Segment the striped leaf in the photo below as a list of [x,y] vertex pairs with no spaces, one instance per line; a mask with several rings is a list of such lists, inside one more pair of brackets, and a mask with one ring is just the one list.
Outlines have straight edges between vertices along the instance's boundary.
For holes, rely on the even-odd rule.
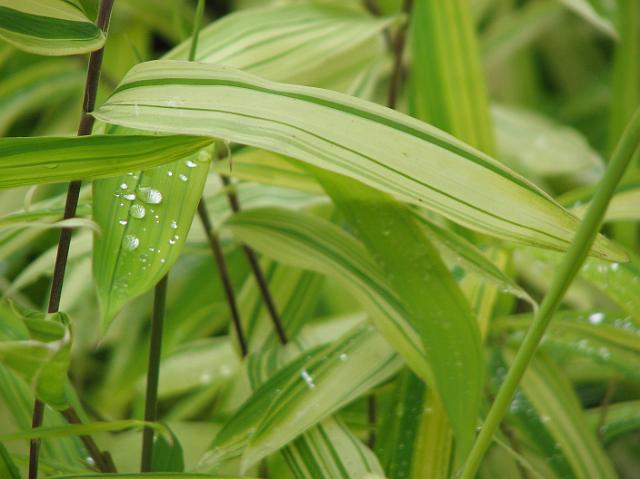
[[117,137],[96,135],[81,137],[52,137],[0,138],[0,188],[5,188],[35,184],[61,182],[109,177],[141,168],[148,168],[175,160],[209,145],[213,140],[207,138],[182,136],[121,136]]
[[[369,473],[382,476],[383,472],[378,460],[371,450],[365,446],[344,423],[334,416],[325,419],[282,448],[281,452],[294,476],[299,479],[311,479],[321,477],[333,477],[347,479],[368,477]],[[342,318],[309,325],[285,348],[278,346],[264,349],[250,357],[247,367],[247,374],[254,389],[256,389],[278,370],[293,352],[300,355],[319,345],[337,341],[343,334],[347,334],[354,324],[362,323],[363,318],[361,314],[354,317]],[[300,294],[306,298],[315,292],[307,289],[303,281]],[[293,337],[290,322],[287,331],[289,337]]]
[[80,91],[84,81],[84,74],[80,64],[69,59],[57,59],[49,61],[36,63],[7,78],[0,82],[0,134],[5,134],[14,121],[24,115],[40,108],[48,106],[57,101],[64,100],[73,93]]
[[491,119],[489,115],[487,92],[477,47],[469,3],[464,0],[452,0],[445,2],[437,0],[416,1],[411,13],[411,49],[413,56],[413,66],[410,77],[409,103],[412,116],[432,124],[490,155],[494,154],[495,144]]
[[[196,473],[181,473],[177,474],[157,473],[118,473],[116,474],[109,474],[108,477],[115,479],[166,479],[170,477],[172,478],[187,479],[258,479],[247,476],[225,476]],[[104,477],[104,474],[66,474],[62,475],[51,476],[51,479],[98,479]]]
[[329,346],[322,347],[309,351],[280,370],[254,392],[248,400],[226,424],[214,441],[211,452],[206,456],[202,465],[208,468],[215,466],[221,459],[243,454],[242,467],[246,468],[279,449],[304,432],[391,375],[399,369],[401,363],[383,338],[367,325],[357,327]]
[[[271,6],[240,11],[225,16],[201,31],[195,60],[200,62],[233,67],[250,72],[270,80],[332,88],[347,87],[355,73],[361,70],[384,50],[378,34],[397,20],[392,18],[375,18],[352,9],[332,5],[300,4]],[[166,59],[187,60],[191,41],[185,41],[166,55]]]
[[[569,311],[558,314],[550,326],[550,333],[542,342],[543,347],[550,353],[569,353],[573,355],[582,356],[595,362],[612,368],[632,380],[640,380],[640,328],[629,318],[619,314],[607,313],[601,311],[579,312]],[[513,339],[518,344],[531,323],[531,316],[525,315],[496,321],[492,334],[498,335],[502,332],[514,330]]]
[[557,442],[571,467],[577,479],[588,479],[593,477],[604,478],[616,478],[617,476],[610,461],[585,421],[583,410],[569,383],[557,366],[549,360],[538,358],[533,360],[529,368],[523,377],[521,384],[522,390],[540,415],[546,427]]
[[[227,68],[195,63],[159,61],[141,64],[130,71],[123,82],[94,116],[104,121],[138,129],[217,136],[226,140],[268,149],[353,178],[394,195],[400,199],[424,206],[462,224],[501,238],[562,250],[566,248],[578,223],[577,219],[528,181],[481,153],[438,130],[404,115],[362,100],[323,90],[277,84]],[[599,236],[591,253],[609,259],[624,259],[625,255]]]
[[74,0],[0,0],[0,37],[20,49],[33,53],[43,55],[70,55],[84,53],[96,50],[103,46],[105,39],[104,35],[96,25],[87,18],[79,3]]
[[415,220],[409,208],[387,195],[348,178],[318,171],[316,176],[382,271],[389,284],[401,300],[408,313],[407,318],[420,337],[433,373],[431,384],[443,405],[456,438],[456,444],[460,457],[464,458],[472,444],[478,419],[484,377],[484,361],[478,324],[460,288],[445,265],[436,249]]
[[340,479],[368,479],[374,477],[384,477],[384,473],[374,453],[363,444],[345,424],[334,416],[323,421],[283,448],[282,452],[290,468],[297,479],[333,478]]
[[269,257],[284,263],[328,275],[349,291],[368,313],[372,322],[422,380],[431,380],[433,376],[422,345],[413,325],[407,319],[407,314],[396,294],[388,285],[381,270],[374,262],[362,244],[333,224],[311,215],[293,214],[285,210],[264,208],[240,212],[224,224],[240,240]]
[[[380,45],[375,49],[375,38],[392,20],[376,19],[344,9],[316,6],[298,5],[249,10],[225,17],[205,29],[200,35],[196,61],[237,66],[279,79],[317,84],[324,82],[334,87],[346,78],[346,84],[350,84],[353,76],[369,62],[380,50]],[[191,224],[207,174],[206,168],[198,168],[183,172],[185,163],[195,164],[194,160],[186,158],[153,170],[134,174],[142,181],[165,197],[171,197],[171,207],[176,209],[169,213],[167,204],[159,209],[157,221],[152,223],[128,222],[125,233],[117,226],[123,221],[121,201],[112,197],[119,184],[130,184],[131,178],[122,177],[94,184],[94,218],[104,231],[116,231],[116,234],[97,238],[94,261],[99,267],[94,270],[100,296],[103,319],[107,324],[126,302],[152,288],[169,269],[181,251],[183,241]],[[165,57],[187,59],[191,43],[188,39]],[[128,238],[136,238],[144,248],[133,254],[128,253],[130,242]],[[167,248],[169,242],[171,254],[167,257],[158,252]],[[121,128],[114,128],[109,131],[120,135],[126,131]],[[190,180],[182,184],[177,180],[186,176]],[[143,275],[134,274],[138,267],[142,266]]]

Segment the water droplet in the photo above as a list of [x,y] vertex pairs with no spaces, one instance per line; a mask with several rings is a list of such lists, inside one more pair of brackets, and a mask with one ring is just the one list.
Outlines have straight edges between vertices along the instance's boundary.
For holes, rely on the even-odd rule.
[[183,174],[179,174],[179,179],[184,182],[187,182],[188,181],[188,177],[187,176]]
[[342,353],[341,355],[340,353],[339,359],[343,362],[347,360],[348,359],[348,355],[344,353]]
[[128,187],[128,185],[126,183],[122,183],[121,185],[120,183],[120,187],[122,190],[126,190]]
[[311,389],[315,388],[315,384],[312,377],[305,368],[301,372],[301,376],[309,388],[310,389]]
[[131,201],[135,200],[136,196],[134,195],[136,194],[131,193],[123,195],[123,198],[129,201]]
[[189,168],[194,168],[198,165],[196,163],[190,160],[186,160],[185,163],[185,165]]
[[200,150],[197,157],[198,161],[203,162],[207,162],[211,160],[211,155],[209,151],[207,150]]
[[140,199],[142,201],[149,204],[159,204],[162,200],[162,196],[161,192],[153,188],[149,187],[142,187],[138,189],[138,196]]
[[58,167],[59,165],[60,164],[55,164],[55,163],[53,164],[45,164],[44,167],[48,169],[54,169]]
[[128,223],[129,222],[125,219],[121,219],[120,221],[119,219],[119,224],[123,226],[127,225]]
[[170,223],[170,228],[176,230],[178,227],[176,220],[172,220]]
[[123,239],[123,246],[126,250],[131,251],[132,251],[138,248],[140,242],[138,238],[136,236],[132,235],[125,235]]
[[167,173],[167,177],[168,175],[169,177],[173,176],[173,172],[172,171],[168,171]]
[[144,218],[146,211],[144,206],[140,204],[136,203],[131,206],[130,211],[131,216],[138,219]]
[[172,238],[168,240],[169,244],[173,245],[176,244],[176,241]]
[[620,265],[618,264],[620,263],[612,263],[610,267],[613,272],[618,271]]
[[589,319],[588,317],[590,323],[595,325],[600,324],[603,320],[605,316],[604,313],[600,312],[596,312],[589,315]]
[[205,372],[201,374],[199,379],[201,384],[206,384],[210,383],[212,378],[210,373],[206,372]]

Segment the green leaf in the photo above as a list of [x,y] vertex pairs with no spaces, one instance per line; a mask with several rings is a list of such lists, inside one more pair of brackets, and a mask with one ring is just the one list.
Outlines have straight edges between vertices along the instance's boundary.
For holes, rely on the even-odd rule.
[[412,116],[428,122],[448,132],[472,146],[488,154],[494,154],[495,142],[489,110],[483,70],[481,65],[469,3],[463,0],[452,0],[444,2],[437,0],[415,1],[411,14],[410,44],[413,57],[413,66],[409,80],[409,105]]
[[348,427],[335,417],[330,417],[309,430],[282,449],[282,453],[294,475],[298,479],[333,478],[347,479],[373,477],[384,477],[384,473],[375,454],[360,441]]
[[0,476],[6,479],[20,479],[21,477],[20,473],[17,467],[13,461],[9,453],[4,445],[0,443]]
[[427,391],[422,380],[409,371],[405,371],[400,377],[398,389],[392,398],[391,404],[383,421],[377,450],[383,459],[388,479],[417,479],[425,477],[432,479],[445,479],[449,477],[449,468],[452,445],[452,436],[444,409],[432,390]]
[[[618,38],[618,34],[612,20],[613,12],[609,7],[609,2],[595,2],[592,0],[558,0],[568,8],[572,10],[581,17],[602,32],[616,39]],[[601,7],[597,10],[594,3]]]
[[[227,68],[190,62],[159,61],[141,64],[131,70],[114,93],[94,115],[101,120],[139,129],[209,135],[274,151],[331,171],[352,177],[404,200],[427,207],[462,224],[501,238],[562,250],[567,247],[578,224],[576,219],[535,186],[490,158],[438,130],[404,115],[365,101],[332,92],[304,87],[276,84]],[[604,237],[599,236],[592,251],[594,255],[616,260],[625,259],[625,254],[611,247]]]
[[244,450],[244,444],[249,440],[242,459],[242,467],[248,467],[284,446],[302,433],[390,376],[398,370],[401,363],[383,338],[370,326],[362,324],[330,346],[307,352],[280,370],[255,391],[234,417],[230,419],[214,441],[212,451],[204,462],[210,465],[214,464],[222,458],[236,455]]
[[78,137],[52,137],[0,138],[0,188],[5,188],[35,184],[61,182],[109,177],[142,168],[148,168],[175,160],[198,150],[212,143],[212,139],[200,137],[178,136],[96,136]]
[[95,422],[84,424],[68,424],[63,426],[49,427],[39,427],[13,433],[9,433],[0,435],[0,442],[28,439],[39,438],[43,439],[61,437],[73,435],[90,435],[99,432],[117,431],[132,428],[152,428],[161,433],[168,433],[167,428],[159,423],[130,419],[128,420],[122,420],[106,422]]
[[[180,161],[120,177],[109,178],[95,184],[93,200],[93,219],[103,228],[103,234],[95,238],[93,254],[94,275],[102,314],[102,326],[104,331],[119,311],[129,300],[142,294],[153,287],[161,277],[165,275],[178,258],[190,228],[193,216],[201,197],[208,171],[211,154],[204,149],[199,152]],[[110,136],[115,140],[119,135]]]
[[[353,71],[362,69],[383,51],[377,36],[398,18],[376,18],[354,10],[337,6],[313,4],[279,5],[245,10],[226,15],[200,32],[195,61],[238,68],[275,81],[329,87],[339,86],[352,77]],[[191,41],[185,41],[166,55],[166,59],[187,60]]]
[[14,121],[22,116],[35,110],[65,99],[75,92],[81,91],[84,79],[84,72],[78,63],[70,59],[57,59],[52,61],[41,62],[29,66],[12,75],[8,75],[0,84],[0,134],[5,134]]
[[174,472],[179,473],[184,472],[184,460],[182,447],[176,435],[170,430],[170,442],[161,435],[154,438],[151,470],[154,472]]
[[617,476],[606,454],[600,446],[593,432],[589,428],[585,420],[582,408],[569,383],[555,364],[548,360],[536,357],[524,374],[521,384],[522,390],[541,416],[544,423],[557,442],[572,468],[577,478],[586,479],[594,477],[605,478],[616,478]]
[[[621,436],[640,429],[640,401],[628,401],[607,405],[605,411],[603,407],[592,408],[586,411],[586,416],[594,431],[602,435],[602,440],[606,446]],[[600,424],[604,417],[604,423]]]
[[2,321],[0,329],[0,358],[5,365],[20,374],[30,383],[38,398],[56,409],[63,409],[69,406],[64,387],[70,360],[71,338],[68,318],[63,313],[47,314],[23,310],[12,304],[5,303],[0,306]]
[[598,180],[604,172],[604,163],[601,157],[578,131],[553,121],[535,112],[516,107],[494,104],[492,108],[492,114],[496,129],[499,157],[508,165],[527,177],[544,178],[562,176],[571,178],[571,181],[586,182],[593,182]]
[[101,48],[105,41],[105,37],[99,28],[87,18],[84,12],[77,2],[62,0],[0,0],[0,37],[14,46],[27,52],[44,55],[70,55],[89,52]]
[[408,318],[421,338],[434,377],[432,385],[443,404],[456,438],[457,450],[463,459],[472,444],[478,419],[483,384],[484,360],[478,324],[462,292],[436,250],[414,218],[409,208],[386,195],[351,179],[319,171],[316,176],[380,267],[407,310]]
[[[224,476],[196,473],[181,473],[177,474],[173,473],[169,474],[163,473],[126,473],[124,474],[108,474],[107,477],[115,479],[253,479],[246,476]],[[104,474],[69,474],[63,475],[51,476],[51,479],[96,479],[105,478]]]
[[413,325],[407,320],[407,313],[395,292],[389,287],[381,270],[375,263],[362,244],[330,222],[309,214],[293,213],[282,209],[263,208],[244,211],[233,216],[225,224],[238,239],[264,254],[281,262],[328,275],[349,291],[368,313],[372,322],[413,370],[424,380],[434,378],[425,356],[424,348]]
[[[568,311],[557,314],[549,328],[550,332],[542,342],[542,346],[549,352],[568,352],[575,355],[583,356],[603,365],[611,367],[633,380],[640,380],[640,329],[630,319],[617,314],[606,313],[601,311],[582,312]],[[528,314],[495,321],[492,334],[498,335],[502,332],[514,330],[513,341],[517,344],[521,341],[524,333],[531,323],[531,318]]]
[[[278,79],[317,84],[324,82],[332,86],[345,80],[350,84],[355,71],[364,68],[379,51],[372,43],[380,32],[391,23],[391,19],[376,19],[339,8],[303,5],[294,5],[251,10],[224,17],[200,33],[196,61],[238,66]],[[113,195],[119,184],[130,184],[130,178],[122,177],[94,184],[94,219],[107,234],[97,238],[93,261],[98,267],[94,271],[99,293],[103,320],[106,326],[126,302],[150,289],[169,269],[179,254],[195,213],[207,172],[202,168],[185,171],[184,164],[197,164],[193,159],[186,158],[156,169],[135,174],[141,181],[167,198],[171,195],[171,206],[165,204],[157,209],[158,221],[131,221],[123,229],[118,226],[124,218],[118,200],[114,200]],[[188,39],[165,57],[187,59],[191,43]],[[133,254],[127,251],[132,237],[141,244]],[[109,131],[118,134],[125,133],[121,127]],[[186,175],[189,179],[189,184],[178,182]],[[168,256],[162,255],[168,247],[171,251]],[[140,270],[145,274],[134,274]]]

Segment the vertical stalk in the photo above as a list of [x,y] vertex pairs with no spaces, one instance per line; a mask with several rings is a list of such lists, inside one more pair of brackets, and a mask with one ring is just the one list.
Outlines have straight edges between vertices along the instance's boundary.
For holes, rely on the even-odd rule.
[[[212,251],[224,289],[232,320],[243,358],[248,352],[248,346],[243,332],[237,304],[229,276],[221,244],[218,236],[214,230],[203,199],[201,199],[198,208],[198,214]],[[268,286],[267,282],[255,253],[250,247],[243,245],[243,250],[259,288],[264,302],[274,326],[281,345],[287,343],[287,337]],[[195,60],[200,29],[204,8],[204,0],[199,0],[196,9],[192,39],[188,58],[189,62]],[[234,214],[240,211],[240,205],[237,196],[231,187],[230,180],[224,176],[218,175],[226,189],[227,199]]]
[[[157,284],[155,290],[154,301],[151,325],[146,387],[144,420],[150,422],[155,422],[157,419],[157,401],[163,324],[165,311],[166,295],[168,277],[166,274]],[[140,472],[150,472],[152,464],[154,431],[152,428],[146,427],[143,432],[142,450]]]
[[492,440],[512,400],[519,383],[535,352],[544,334],[553,314],[559,305],[564,295],[587,256],[597,235],[609,202],[615,190],[640,143],[640,109],[637,109],[618,144],[612,156],[605,174],[598,186],[595,195],[581,224],[552,281],[549,291],[544,298],[536,316],[521,345],[491,408],[467,460],[461,475],[460,479],[473,479]]
[[[104,51],[104,46],[90,54],[84,92],[83,106],[77,136],[90,135],[95,120],[89,113],[94,110]],[[72,230],[68,228],[63,228],[60,233],[53,274],[48,306],[48,313],[56,313],[59,307],[70,244]],[[75,217],[81,183],[80,181],[73,181],[69,183],[64,211],[64,219]],[[28,479],[36,479],[38,475],[38,464],[40,440],[34,439],[30,441]],[[97,25],[106,35],[114,0],[101,0],[97,21]],[[32,420],[32,428],[41,427],[44,417],[44,404],[36,398],[34,405]],[[84,440],[92,441],[87,435]]]
[[[403,54],[406,41],[406,35],[409,23],[407,20],[399,29],[393,42],[393,57],[394,61],[388,96],[387,104],[389,108],[395,108],[397,101],[399,92],[401,88],[403,78]],[[402,12],[409,15],[412,7],[412,0],[403,0]]]

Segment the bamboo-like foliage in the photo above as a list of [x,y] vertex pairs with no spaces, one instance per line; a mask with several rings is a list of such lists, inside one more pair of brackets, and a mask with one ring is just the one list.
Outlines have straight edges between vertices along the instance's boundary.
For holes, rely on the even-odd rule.
[[0,477],[148,478],[416,479],[636,477],[640,472],[636,446],[640,425],[640,263],[638,258],[639,182],[636,162],[640,140],[638,2],[587,0],[227,1],[116,0],[108,32],[110,0],[0,0],[0,454]]

